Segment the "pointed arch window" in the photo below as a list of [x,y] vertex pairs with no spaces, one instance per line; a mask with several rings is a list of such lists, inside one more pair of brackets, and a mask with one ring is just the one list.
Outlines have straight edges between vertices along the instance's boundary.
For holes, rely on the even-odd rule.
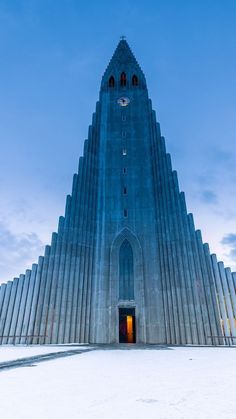
[[115,87],[115,81],[114,76],[111,76],[109,79],[108,85],[110,85],[108,86],[112,88]]
[[119,299],[126,300],[134,300],[134,278],[133,255],[133,251],[129,242],[126,238],[121,245],[119,255]]
[[138,77],[134,74],[132,77],[132,84],[133,86],[137,86],[138,84]]
[[122,72],[120,78],[120,82],[121,86],[126,86],[126,81],[127,83],[126,76],[125,72]]

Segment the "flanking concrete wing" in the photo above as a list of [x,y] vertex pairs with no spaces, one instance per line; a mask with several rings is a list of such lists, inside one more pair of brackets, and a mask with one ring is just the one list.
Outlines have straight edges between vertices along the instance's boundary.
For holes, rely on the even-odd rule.
[[78,173],[74,175],[71,195],[67,196],[65,215],[59,219],[58,232],[52,234],[51,246],[46,246],[44,255],[24,275],[0,286],[0,342],[5,343],[59,343],[80,342],[103,343],[123,342],[181,344],[225,344],[235,336],[236,298],[235,294],[236,276],[210,253],[208,245],[202,243],[201,232],[195,230],[192,214],[187,213],[184,194],[179,191],[177,175],[172,169],[170,156],[166,151],[163,137],[149,98],[144,75],[126,41],[121,39],[102,79],[100,95],[84,147],[84,152],[79,161]]

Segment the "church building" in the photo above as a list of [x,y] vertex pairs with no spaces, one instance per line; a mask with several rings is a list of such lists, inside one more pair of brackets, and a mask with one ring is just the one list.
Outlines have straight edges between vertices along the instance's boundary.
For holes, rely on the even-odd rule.
[[216,345],[236,342],[236,294],[236,274],[210,253],[208,244],[202,242],[201,232],[195,229],[193,216],[187,212],[184,193],[179,190],[177,174],[172,168],[170,155],[166,152],[165,143],[149,97],[145,77],[126,40],[121,39],[102,78],[99,97],[85,143],[83,155],[79,160],[78,173],[74,174],[72,190],[66,201],[65,215],[59,219],[58,230],[52,234],[51,244],[46,246],[44,255],[23,274],[0,286],[0,343],[94,343],[128,343]]

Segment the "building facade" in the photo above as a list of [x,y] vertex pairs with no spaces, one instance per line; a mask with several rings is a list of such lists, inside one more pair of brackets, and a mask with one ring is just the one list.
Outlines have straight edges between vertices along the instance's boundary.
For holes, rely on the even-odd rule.
[[66,343],[73,342],[112,343],[203,344],[224,344],[226,335],[232,342],[235,335],[236,299],[235,292],[236,276],[210,253],[208,244],[203,244],[200,231],[195,231],[192,214],[187,213],[184,194],[179,191],[177,175],[172,169],[170,156],[166,152],[164,139],[161,134],[148,94],[145,77],[126,41],[121,39],[102,79],[100,94],[79,165],[78,173],[74,175],[71,195],[67,196],[65,215],[59,219],[58,232],[52,234],[51,246],[46,246],[44,256],[40,256],[37,264],[33,264],[32,269],[0,287],[0,342],[5,343]]

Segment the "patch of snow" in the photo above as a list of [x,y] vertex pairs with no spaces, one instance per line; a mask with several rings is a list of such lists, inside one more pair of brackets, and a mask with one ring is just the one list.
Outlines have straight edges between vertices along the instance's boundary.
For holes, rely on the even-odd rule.
[[147,419],[234,419],[236,415],[236,400],[235,396],[236,380],[236,348],[179,348],[160,349],[133,349],[129,350],[99,349],[70,357],[40,363],[33,368],[25,367],[0,372],[0,417],[6,419]]

